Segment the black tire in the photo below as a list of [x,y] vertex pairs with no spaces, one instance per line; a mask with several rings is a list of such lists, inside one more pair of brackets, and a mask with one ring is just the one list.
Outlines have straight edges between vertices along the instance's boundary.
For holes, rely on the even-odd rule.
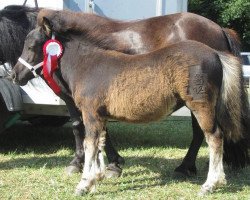
[[69,121],[70,118],[69,117],[61,116],[36,116],[38,117],[34,117],[27,120],[33,125],[36,126],[43,126],[54,127],[58,127],[62,126]]

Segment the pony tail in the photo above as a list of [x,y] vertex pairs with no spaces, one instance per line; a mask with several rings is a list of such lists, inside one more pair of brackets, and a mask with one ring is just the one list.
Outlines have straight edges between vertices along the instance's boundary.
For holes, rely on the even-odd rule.
[[229,50],[234,56],[239,57],[240,57],[241,45],[240,39],[239,38],[237,34],[234,30],[226,28],[222,28],[222,31],[228,43],[229,49]]
[[242,68],[241,63],[238,58],[228,54],[222,53],[218,53],[219,58],[221,62],[223,71],[223,77],[220,96],[217,107],[217,118],[223,132],[224,136],[224,161],[231,167],[236,169],[241,167],[245,167],[249,161],[248,151],[247,146],[247,135],[249,134],[246,126],[245,121],[247,117],[248,106],[247,95],[244,89],[243,84],[243,79]]
[[[240,58],[241,44],[240,39],[238,35],[234,30],[226,28],[222,28],[222,31],[228,43],[229,51],[235,56]],[[249,108],[248,110],[246,109],[244,114],[243,121],[244,128],[246,129],[246,133],[249,133],[245,136],[248,140],[248,148],[250,148],[250,112]],[[246,108],[248,107],[249,103],[247,95],[242,95],[242,100],[244,103]],[[245,89],[244,84],[241,84],[242,91],[246,90]]]

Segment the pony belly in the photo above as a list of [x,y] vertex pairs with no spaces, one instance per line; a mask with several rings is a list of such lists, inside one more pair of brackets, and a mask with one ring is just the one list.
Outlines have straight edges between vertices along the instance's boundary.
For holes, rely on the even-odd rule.
[[166,98],[159,100],[156,96],[155,99],[154,99],[142,101],[137,102],[136,98],[136,96],[134,100],[127,102],[126,106],[122,106],[114,105],[111,107],[109,107],[109,113],[111,118],[114,119],[121,121],[127,122],[138,123],[144,123],[158,120],[162,118],[164,116],[169,115],[174,111],[177,104],[177,102],[175,98],[171,96],[171,97]]

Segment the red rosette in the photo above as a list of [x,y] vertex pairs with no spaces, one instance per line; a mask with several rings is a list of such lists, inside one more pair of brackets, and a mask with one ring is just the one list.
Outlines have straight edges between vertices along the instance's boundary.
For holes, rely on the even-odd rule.
[[46,81],[52,90],[57,94],[58,94],[61,92],[61,88],[53,78],[53,74],[57,68],[58,66],[58,61],[62,56],[63,52],[63,48],[61,43],[58,41],[53,39],[49,39],[51,40],[46,41],[43,47],[44,60],[43,63],[43,71],[44,77]]
[[49,54],[49,55],[53,56],[56,55],[59,60],[62,56],[63,52],[63,47],[61,43],[57,40],[53,39],[49,39],[51,40],[46,41],[44,45],[43,46],[43,50],[44,56]]

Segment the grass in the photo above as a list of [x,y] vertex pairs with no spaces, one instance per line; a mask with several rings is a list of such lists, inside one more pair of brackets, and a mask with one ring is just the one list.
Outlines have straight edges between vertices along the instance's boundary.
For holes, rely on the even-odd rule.
[[54,199],[66,200],[77,199],[126,199],[179,199],[183,200],[188,199],[231,199],[250,200],[250,169],[249,167],[237,173],[233,172],[226,168],[228,185],[219,189],[214,193],[202,198],[196,196],[200,186],[206,179],[207,171],[208,151],[205,144],[201,147],[197,161],[198,172],[197,176],[184,180],[178,180],[173,178],[173,169],[180,164],[186,152],[190,142],[192,134],[190,118],[182,117],[171,117],[171,120],[166,120],[146,125],[131,125],[115,122],[109,123],[108,127],[114,144],[126,161],[124,168],[122,177],[115,179],[107,179],[99,183],[95,194],[89,194],[82,197],[78,197],[74,196],[74,190],[76,185],[80,179],[80,174],[76,174],[70,177],[66,176],[64,172],[65,167],[71,160],[74,153],[74,139],[71,131],[70,124],[60,128],[36,128],[26,124],[18,124],[7,131],[5,134],[1,135],[0,144],[0,200],[15,199],[21,200],[30,199]]

